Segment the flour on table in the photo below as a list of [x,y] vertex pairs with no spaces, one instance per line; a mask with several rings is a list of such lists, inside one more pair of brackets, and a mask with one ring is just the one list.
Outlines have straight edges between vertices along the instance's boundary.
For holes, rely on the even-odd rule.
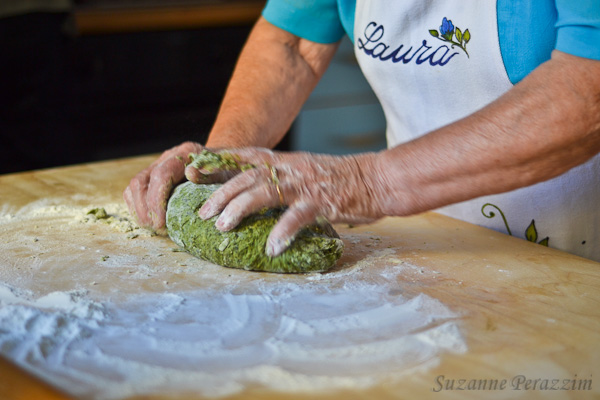
[[[55,199],[50,198],[35,201],[16,211],[5,205],[0,208],[0,223],[15,220],[33,220],[41,218],[66,217],[70,218],[68,224],[85,224],[100,223],[108,225],[113,229],[119,232],[129,233],[128,237],[133,238],[140,236],[152,236],[151,232],[140,228],[131,216],[125,204],[112,202],[99,205],[89,204],[83,206],[79,205],[70,205],[64,204],[64,199],[57,198]],[[106,216],[98,219],[92,211],[99,209],[106,211]],[[73,196],[80,203],[85,203],[81,197]]]
[[[464,353],[467,347],[459,328],[460,316],[432,297],[424,294],[405,296],[398,282],[422,274],[422,269],[403,262],[392,249],[370,249],[332,273],[286,276],[225,269],[181,253],[170,252],[174,244],[163,238],[152,238],[134,226],[132,232],[118,224],[130,220],[123,205],[115,203],[91,204],[84,198],[39,200],[19,209],[0,207],[0,280],[9,283],[0,283],[0,353],[81,399],[120,399],[132,396],[195,393],[208,397],[222,397],[257,387],[291,393],[310,394],[324,391],[367,389],[383,382],[394,382],[409,374],[436,366],[442,353]],[[93,218],[87,211],[100,206],[117,222],[115,226]],[[354,233],[348,237],[359,246],[380,240]],[[127,234],[140,231],[140,238],[128,241]],[[47,285],[59,286],[49,292]]]
[[288,392],[307,392],[323,390],[367,388],[387,379],[396,379],[403,374],[433,365],[442,352],[465,352],[466,346],[457,326],[456,315],[438,301],[423,294],[410,299],[390,294],[393,285],[371,284],[351,280],[341,287],[335,285],[306,283],[270,284],[259,280],[242,291],[192,291],[176,293],[133,295],[119,304],[93,302],[81,291],[57,292],[35,299],[26,291],[0,285],[0,347],[4,355],[24,365],[54,383],[82,397],[113,399],[142,394],[192,390],[207,396],[224,396],[241,391],[246,385],[253,384]]

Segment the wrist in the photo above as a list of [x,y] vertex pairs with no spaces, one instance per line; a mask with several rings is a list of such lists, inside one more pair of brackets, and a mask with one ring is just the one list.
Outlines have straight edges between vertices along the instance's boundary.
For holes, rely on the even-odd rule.
[[210,149],[219,149],[234,148],[241,147],[245,145],[245,141],[241,139],[241,135],[237,134],[237,133],[230,130],[224,131],[218,130],[220,131],[212,130],[204,146]]
[[414,178],[419,174],[410,174],[410,169],[403,158],[391,150],[386,150],[376,153],[370,153],[365,161],[365,165],[368,165],[368,170],[362,172],[364,177],[365,182],[371,193],[373,201],[382,216],[408,216],[419,212],[424,211],[419,203],[418,188],[418,183]]
[[365,204],[370,211],[371,217],[376,218],[380,218],[391,215],[385,204],[389,190],[388,183],[385,176],[385,170],[382,166],[381,157],[381,153],[362,153],[358,155],[349,156],[349,161],[354,163],[356,169],[353,174],[359,182],[358,188],[362,188],[357,195],[365,198],[367,204]]

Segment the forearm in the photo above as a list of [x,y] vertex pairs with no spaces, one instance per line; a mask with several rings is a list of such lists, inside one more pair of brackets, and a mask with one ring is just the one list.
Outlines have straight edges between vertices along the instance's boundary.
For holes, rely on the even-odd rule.
[[274,26],[261,18],[254,28],[241,54],[207,143],[207,147],[233,147],[250,146],[273,147],[285,134],[305,101],[327,67],[337,48],[337,44],[319,44],[299,38]]
[[556,52],[552,60],[541,66],[501,98],[474,114],[413,141],[381,153],[376,162],[376,172],[369,178],[378,198],[384,199],[381,207],[383,215],[407,215],[490,194],[499,193],[530,185],[555,177],[584,162],[600,151],[600,62],[582,59]]

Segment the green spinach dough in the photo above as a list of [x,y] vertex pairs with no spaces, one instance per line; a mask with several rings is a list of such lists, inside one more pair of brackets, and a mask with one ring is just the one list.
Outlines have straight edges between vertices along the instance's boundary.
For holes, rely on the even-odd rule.
[[283,212],[283,209],[267,209],[246,218],[235,228],[228,232],[221,232],[214,227],[217,216],[205,221],[197,215],[197,211],[220,185],[203,185],[186,182],[176,188],[168,203],[166,219],[168,234],[173,241],[193,255],[222,266],[247,270],[286,273],[323,272],[333,267],[343,252],[343,243],[330,224],[314,225],[302,229],[286,251],[277,257],[267,257],[265,250],[267,238],[271,230]]

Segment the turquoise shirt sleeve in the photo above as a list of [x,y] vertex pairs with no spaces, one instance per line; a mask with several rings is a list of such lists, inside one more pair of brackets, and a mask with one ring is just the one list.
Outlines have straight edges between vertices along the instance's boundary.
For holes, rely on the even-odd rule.
[[521,80],[542,63],[550,59],[552,50],[556,49],[577,56],[600,60],[600,0],[497,0],[499,42],[502,56],[510,80],[514,85]]
[[596,0],[556,0],[556,7],[558,14],[558,18],[556,24],[557,32],[556,49],[573,55],[598,60],[600,60],[600,1]]
[[300,37],[319,43],[333,43],[339,41],[344,34],[344,29],[341,22],[338,10],[338,0],[269,0],[266,5],[262,13],[263,16],[267,21],[276,26]]
[[511,83],[515,84],[520,81],[538,66],[549,59],[556,42],[556,30],[555,25],[557,18],[557,13],[554,0],[497,0],[497,13],[499,44],[505,68]]

